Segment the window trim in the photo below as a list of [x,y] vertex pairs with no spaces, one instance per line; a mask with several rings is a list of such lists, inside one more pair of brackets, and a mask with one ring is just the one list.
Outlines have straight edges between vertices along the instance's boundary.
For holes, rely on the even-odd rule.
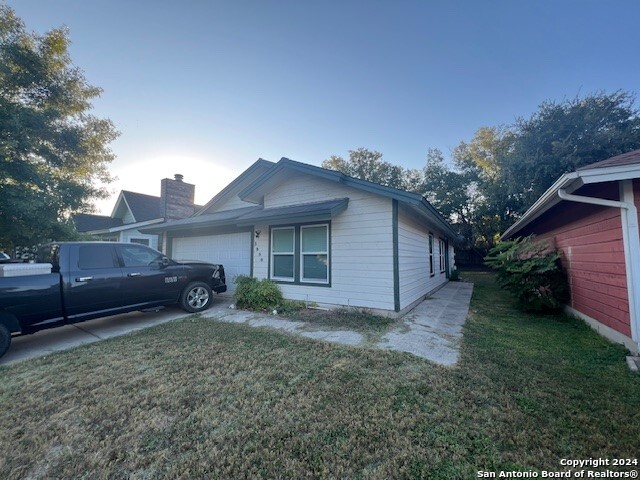
[[[151,247],[151,242],[149,238],[135,237],[131,237],[130,236],[128,244],[129,243]],[[147,243],[142,243],[142,242],[146,242]]]
[[[294,226],[284,226],[280,227],[270,228],[269,261],[270,261],[269,270],[269,278],[275,281],[289,283],[295,282],[296,276],[295,260],[296,254],[295,255],[296,247],[296,231]],[[278,230],[293,230],[293,235],[292,244],[293,250],[290,252],[273,252],[273,233]],[[277,277],[274,273],[274,268],[275,264],[274,259],[275,256],[291,256],[293,261],[293,277]]]
[[434,277],[435,276],[434,253],[434,237],[433,233],[429,232],[428,235],[428,243],[429,265],[429,269],[430,277]]
[[[269,233],[268,278],[276,283],[286,285],[306,286],[319,287],[323,288],[332,286],[332,262],[331,258],[332,254],[331,239],[331,220],[326,220],[320,222],[290,223],[273,225],[269,225]],[[300,252],[301,248],[300,239],[300,228],[307,226],[327,226],[328,243],[327,244],[327,281],[321,283],[313,281],[301,280],[300,275],[301,270],[300,265]],[[271,231],[282,228],[294,228],[294,280],[282,280],[272,275],[273,264],[272,259],[272,236]]]
[[[325,223],[326,224],[321,224],[299,225],[299,244],[300,248],[299,261],[299,279],[301,283],[324,284],[328,284],[329,282],[329,225]],[[302,233],[304,229],[316,228],[319,227],[326,227],[326,251],[310,252],[303,252],[302,241]],[[326,255],[327,259],[327,273],[326,280],[322,280],[304,277],[304,255]]]
[[440,237],[439,238],[439,258],[440,272],[441,274],[445,272],[446,268],[445,256],[446,250],[446,244],[444,239]]

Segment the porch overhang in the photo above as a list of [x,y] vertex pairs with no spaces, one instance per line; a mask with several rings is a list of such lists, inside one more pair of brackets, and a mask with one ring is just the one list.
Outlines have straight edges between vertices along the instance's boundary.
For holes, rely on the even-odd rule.
[[237,219],[236,226],[250,226],[258,224],[266,224],[271,225],[289,223],[301,223],[328,220],[343,212],[348,206],[349,198],[342,198],[329,201],[303,204],[299,204],[288,206],[268,208],[261,208],[245,215]]

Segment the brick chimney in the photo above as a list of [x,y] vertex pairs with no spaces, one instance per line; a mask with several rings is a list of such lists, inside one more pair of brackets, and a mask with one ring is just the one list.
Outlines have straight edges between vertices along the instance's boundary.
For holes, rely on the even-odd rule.
[[175,174],[173,179],[166,178],[161,180],[161,197],[160,216],[165,218],[165,220],[175,220],[185,218],[191,216],[194,212],[194,203],[195,185],[183,182],[183,175],[179,174]]

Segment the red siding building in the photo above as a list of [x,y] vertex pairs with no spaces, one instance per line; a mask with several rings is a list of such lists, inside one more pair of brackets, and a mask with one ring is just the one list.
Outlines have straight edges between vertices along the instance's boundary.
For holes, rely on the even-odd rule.
[[567,311],[585,320],[604,337],[623,344],[636,355],[640,349],[640,236],[638,227],[640,203],[640,149],[581,168],[562,176],[535,202],[522,218],[506,231],[502,238],[513,238],[535,234],[538,239],[545,239],[561,252],[563,264],[568,274],[571,296]]

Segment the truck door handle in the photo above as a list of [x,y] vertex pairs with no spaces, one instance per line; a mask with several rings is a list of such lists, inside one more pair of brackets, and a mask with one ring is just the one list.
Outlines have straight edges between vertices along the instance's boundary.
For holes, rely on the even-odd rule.
[[128,273],[128,277],[136,277],[141,276],[141,273],[139,272],[131,272],[133,273]]
[[74,280],[77,282],[86,282],[94,279],[90,276],[88,277],[78,277]]

